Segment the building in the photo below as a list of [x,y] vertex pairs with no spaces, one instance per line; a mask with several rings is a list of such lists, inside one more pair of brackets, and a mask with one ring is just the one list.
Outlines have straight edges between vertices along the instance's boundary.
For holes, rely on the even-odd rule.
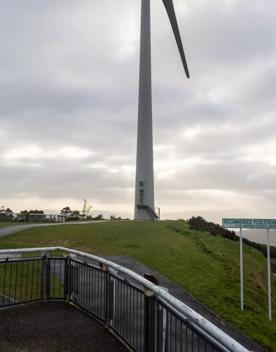
[[26,221],[31,222],[63,222],[66,220],[66,216],[65,215],[55,214],[47,214],[29,213]]
[[0,211],[0,222],[8,222],[13,220],[13,213],[11,212],[2,211],[1,213]]

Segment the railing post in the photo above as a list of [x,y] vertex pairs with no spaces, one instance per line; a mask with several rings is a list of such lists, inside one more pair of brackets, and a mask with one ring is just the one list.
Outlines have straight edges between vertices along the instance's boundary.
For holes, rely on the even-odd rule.
[[116,282],[115,278],[118,273],[117,271],[109,267],[108,270],[108,294],[107,298],[108,306],[107,314],[109,315],[107,316],[108,322],[108,327],[112,327],[115,314],[115,294],[116,286],[115,282]]
[[[156,302],[155,298],[154,293],[145,287],[144,288],[144,352],[154,352],[156,349]],[[158,284],[158,280],[153,276],[149,274],[144,274],[144,277],[155,284]]]
[[114,308],[115,301],[114,303],[115,287],[115,280],[114,280],[109,271],[108,276],[108,280],[109,284],[108,289],[108,326],[112,326],[114,317]]
[[113,282],[112,278],[110,274],[109,268],[101,263],[100,262],[100,267],[101,271],[105,273],[105,295],[106,315],[105,313],[106,321],[106,326],[108,329],[110,325],[113,318]]
[[50,298],[51,282],[51,274],[50,261],[47,255],[46,259],[46,263],[45,268],[46,268],[46,272],[45,279],[46,277],[45,294],[45,300],[48,300],[49,296]]
[[69,278],[68,286],[69,285],[68,289],[69,289],[68,293],[69,297],[69,300],[76,300],[78,299],[79,283],[79,269],[76,260],[75,262],[76,256],[77,255],[70,254],[69,257],[69,268],[68,272]]
[[67,302],[68,301],[70,300],[71,290],[71,274],[70,265],[71,267],[70,260],[70,255],[69,255],[65,257],[64,272],[64,298]]
[[[156,336],[157,342],[157,352],[162,352],[167,351],[168,347],[168,312],[161,304],[157,302],[157,332],[156,330],[157,338]],[[168,289],[162,288],[168,292]]]
[[40,276],[41,284],[40,290],[41,294],[41,299],[44,300],[44,292],[45,280],[44,273],[45,275],[44,264],[45,256],[41,256],[41,278]]
[[49,263],[47,255],[47,251],[42,257],[41,264],[41,296],[43,301],[45,301],[47,300],[49,296],[50,284],[50,276]]
[[41,261],[41,297],[44,302],[45,299],[45,277],[46,273],[45,266],[46,256],[46,252],[43,256],[42,254]]

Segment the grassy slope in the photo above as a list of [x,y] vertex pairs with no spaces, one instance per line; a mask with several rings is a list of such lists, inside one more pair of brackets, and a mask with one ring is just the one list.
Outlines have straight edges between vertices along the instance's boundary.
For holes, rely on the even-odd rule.
[[9,222],[0,222],[0,228],[3,227],[5,227],[15,225],[15,223]]
[[[267,315],[266,260],[260,253],[245,245],[245,312],[240,312],[239,305],[239,244],[225,239],[190,230],[184,222],[171,222],[115,222],[81,225],[71,225],[28,230],[9,236],[0,239],[0,248],[34,247],[39,246],[61,245],[79,249],[96,254],[117,255],[128,255],[150,267],[158,271],[184,288],[233,326],[241,330],[271,351],[276,350],[276,321],[269,322]],[[276,298],[272,306],[276,307]],[[274,291],[276,287],[276,282],[274,281]],[[274,307],[274,317],[276,312]]]
[[24,225],[34,224],[34,222],[0,222],[0,228],[11,226]]

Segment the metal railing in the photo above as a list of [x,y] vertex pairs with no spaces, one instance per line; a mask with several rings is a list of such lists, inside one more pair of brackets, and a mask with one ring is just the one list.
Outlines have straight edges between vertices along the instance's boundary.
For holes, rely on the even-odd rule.
[[[246,352],[249,351],[221,330],[163,289],[128,269],[102,258],[86,253],[62,247],[50,247],[46,248],[37,248],[0,250],[0,294],[0,308],[23,303],[47,300],[63,300],[78,306],[96,319],[134,351],[145,352]],[[53,256],[56,251],[64,255]],[[34,257],[32,253],[39,253],[40,255]],[[28,253],[33,257],[26,257]]]

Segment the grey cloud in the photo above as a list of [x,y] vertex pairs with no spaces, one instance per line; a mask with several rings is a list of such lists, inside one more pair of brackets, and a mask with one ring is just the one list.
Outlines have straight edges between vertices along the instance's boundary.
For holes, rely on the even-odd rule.
[[[139,21],[140,1],[128,0],[95,2],[86,0],[79,2],[68,0],[40,2],[12,0],[0,2],[0,182],[0,199],[8,199],[13,205],[19,197],[43,199],[51,197],[54,209],[56,200],[66,198],[82,199],[85,194],[99,204],[123,204],[125,213],[132,214],[136,135],[139,49]],[[201,0],[184,2],[175,0],[180,27],[191,72],[191,80],[186,80],[171,29],[161,1],[152,3],[154,137],[156,148],[156,197],[165,214],[174,217],[199,211],[211,218],[217,218],[226,212],[249,214],[252,210],[251,197],[260,201],[258,207],[272,212],[275,202],[275,163],[273,159],[275,127],[275,40],[276,34],[274,13],[276,8],[275,2],[230,0],[226,2],[214,0],[208,2]],[[74,148],[87,151],[87,157],[73,159],[62,157],[61,148]],[[33,149],[56,155],[50,158],[24,155],[19,158],[17,153]],[[221,207],[207,210],[208,198],[211,204],[220,203]],[[3,156],[12,150],[14,157],[12,161]],[[234,199],[239,195],[244,198],[240,206]],[[204,189],[202,198],[198,195]]]

